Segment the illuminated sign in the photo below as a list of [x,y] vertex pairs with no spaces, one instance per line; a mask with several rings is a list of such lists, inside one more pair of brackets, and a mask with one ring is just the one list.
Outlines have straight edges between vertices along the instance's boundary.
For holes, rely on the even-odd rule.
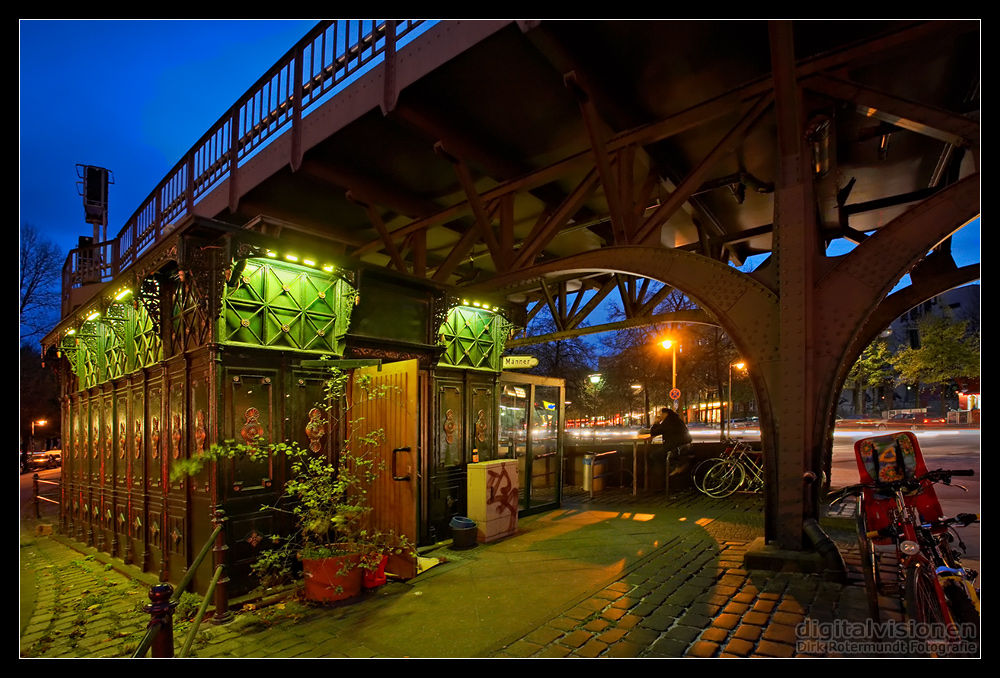
[[538,360],[535,356],[519,355],[512,355],[510,356],[503,356],[503,369],[522,369],[534,367],[538,365]]

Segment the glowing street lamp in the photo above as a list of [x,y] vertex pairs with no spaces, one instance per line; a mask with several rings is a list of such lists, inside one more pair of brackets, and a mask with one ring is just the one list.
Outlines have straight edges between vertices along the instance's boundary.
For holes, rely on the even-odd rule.
[[672,350],[672,390],[676,389],[677,361],[676,356],[677,346],[679,342],[671,339],[666,339],[659,344],[665,349]]
[[31,420],[31,434],[29,442],[29,450],[33,452],[35,445],[34,441],[36,424],[39,427],[45,426],[48,423],[47,420]]

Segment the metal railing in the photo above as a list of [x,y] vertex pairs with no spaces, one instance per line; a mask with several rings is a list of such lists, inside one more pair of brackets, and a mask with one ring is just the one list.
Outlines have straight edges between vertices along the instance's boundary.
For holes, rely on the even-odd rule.
[[[38,473],[34,473],[32,478],[33,492],[33,500],[35,519],[41,519],[41,503],[44,502],[58,506],[60,505],[60,499],[53,499],[42,494],[40,490],[40,485],[49,485],[61,489],[61,481],[56,481],[44,480],[40,479]],[[61,491],[57,489],[57,492]]]
[[184,217],[193,213],[193,206],[226,179],[231,177],[230,190],[235,190],[235,177],[241,164],[281,134],[292,132],[293,168],[301,156],[301,120],[310,108],[327,100],[356,77],[383,60],[415,35],[423,20],[328,20],[319,23],[257,81],[188,151],[139,207],[114,239],[71,251],[63,268],[63,314],[67,313],[70,290],[90,283],[108,281],[132,264],[163,237]]
[[214,551],[214,572],[204,597],[183,645],[180,658],[187,657],[211,601],[214,596],[215,607],[214,622],[221,623],[231,619],[228,602],[227,579],[222,579],[226,566],[223,556],[226,552],[224,528],[226,519],[223,510],[216,510],[213,521],[217,525],[175,591],[167,581],[151,587],[149,594],[150,602],[144,609],[152,615],[146,633],[132,658],[143,658],[151,649],[153,658],[174,658],[173,614],[182,594],[189,586],[201,564],[210,551]]

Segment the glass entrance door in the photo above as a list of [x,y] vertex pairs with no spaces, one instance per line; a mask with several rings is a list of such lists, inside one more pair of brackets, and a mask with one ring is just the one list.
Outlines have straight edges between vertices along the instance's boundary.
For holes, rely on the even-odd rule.
[[502,374],[500,386],[500,456],[518,459],[519,514],[524,515],[561,506],[563,440],[563,423],[565,390],[563,380],[515,374]]

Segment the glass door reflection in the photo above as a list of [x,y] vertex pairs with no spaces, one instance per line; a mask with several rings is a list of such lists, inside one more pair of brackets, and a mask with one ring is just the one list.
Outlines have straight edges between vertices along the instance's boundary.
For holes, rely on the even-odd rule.
[[500,452],[503,457],[516,458],[518,462],[519,513],[524,514],[558,507],[561,503],[562,463],[562,423],[564,408],[564,384],[563,380],[525,375],[502,374],[501,378],[500,417]]

